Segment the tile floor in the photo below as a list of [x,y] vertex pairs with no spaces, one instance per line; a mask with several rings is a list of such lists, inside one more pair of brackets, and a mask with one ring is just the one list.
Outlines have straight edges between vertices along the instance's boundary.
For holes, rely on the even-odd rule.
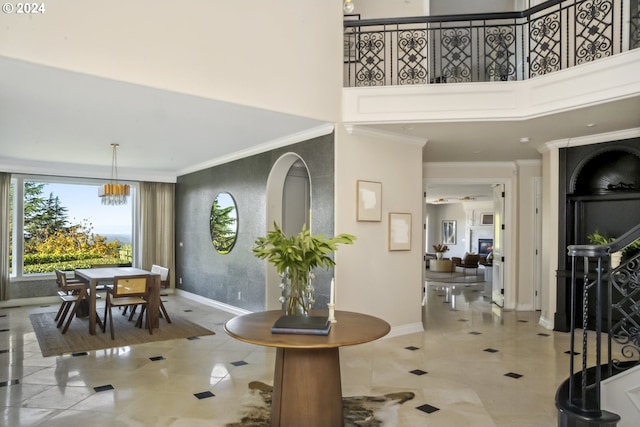
[[[54,311],[57,307],[30,306],[0,309],[0,400],[2,404],[1,426],[186,426],[221,426],[242,420],[243,408],[249,401],[248,382],[257,381],[273,384],[274,350],[240,342],[229,337],[223,332],[223,325],[232,315],[173,294],[164,298],[167,309],[215,331],[215,335],[192,340],[179,340],[90,352],[85,355],[42,358],[28,315],[35,311]],[[425,332],[384,339],[375,342],[341,349],[343,396],[378,395],[401,391],[412,391],[416,396],[391,412],[384,426],[434,426],[443,427],[486,426],[551,427],[557,424],[554,397],[557,387],[568,374],[569,334],[548,331],[538,326],[538,312],[502,312],[491,306],[483,296],[482,284],[445,285],[430,281],[424,308]]]

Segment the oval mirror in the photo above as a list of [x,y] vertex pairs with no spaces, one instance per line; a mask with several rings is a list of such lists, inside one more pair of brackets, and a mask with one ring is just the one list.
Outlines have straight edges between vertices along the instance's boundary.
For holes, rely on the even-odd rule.
[[215,198],[212,205],[210,217],[210,232],[213,245],[218,253],[223,254],[229,253],[232,249],[236,241],[238,228],[237,207],[235,202],[231,194],[224,192],[220,192]]

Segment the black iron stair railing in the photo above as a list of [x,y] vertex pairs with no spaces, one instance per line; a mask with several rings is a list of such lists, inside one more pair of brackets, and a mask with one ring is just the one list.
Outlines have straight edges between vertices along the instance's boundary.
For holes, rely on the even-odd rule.
[[[556,403],[559,413],[558,426],[563,427],[596,426],[616,426],[620,417],[601,408],[601,384],[604,379],[609,378],[640,363],[640,253],[631,256],[618,266],[611,266],[611,254],[619,252],[640,238],[640,223],[609,245],[568,245],[568,254],[571,258],[571,347],[570,376],[557,390]],[[595,331],[595,348],[589,346],[589,330]],[[582,335],[580,349],[576,350],[576,334],[580,330]],[[576,367],[574,360],[576,353],[581,355],[580,368]],[[595,351],[595,365],[589,366],[588,359]],[[595,306],[595,315],[588,309]]]
[[404,85],[443,83],[522,80],[578,65],[640,47],[640,0],[550,0],[521,12],[517,12],[356,20],[344,20],[344,39],[345,87]]

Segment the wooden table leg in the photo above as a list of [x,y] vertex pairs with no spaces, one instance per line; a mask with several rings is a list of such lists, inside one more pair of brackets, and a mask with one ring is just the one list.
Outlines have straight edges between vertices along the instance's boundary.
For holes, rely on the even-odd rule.
[[89,320],[90,318],[89,327],[89,331],[91,335],[96,335],[96,292],[97,280],[91,280],[89,285],[90,289],[89,302]]
[[340,427],[344,425],[340,372],[339,347],[320,349],[303,349],[281,348],[277,349],[271,412],[271,427]]
[[160,275],[153,275],[150,277],[149,294],[147,304],[146,312],[147,320],[152,328],[159,328],[159,318],[158,316],[160,308]]

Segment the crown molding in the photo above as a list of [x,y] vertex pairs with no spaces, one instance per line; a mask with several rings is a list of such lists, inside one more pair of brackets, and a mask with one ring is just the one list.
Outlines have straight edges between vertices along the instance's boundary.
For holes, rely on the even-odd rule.
[[568,138],[557,140],[547,142],[538,148],[538,152],[543,153],[562,148],[566,148],[593,144],[640,137],[640,128],[633,128],[629,129],[616,131],[573,138]]
[[188,167],[177,171],[177,176],[185,175],[229,162],[265,152],[290,145],[330,134],[334,131],[334,125],[327,123],[322,125],[261,144],[252,147],[248,149],[235,152],[225,156],[209,160],[205,162]]

